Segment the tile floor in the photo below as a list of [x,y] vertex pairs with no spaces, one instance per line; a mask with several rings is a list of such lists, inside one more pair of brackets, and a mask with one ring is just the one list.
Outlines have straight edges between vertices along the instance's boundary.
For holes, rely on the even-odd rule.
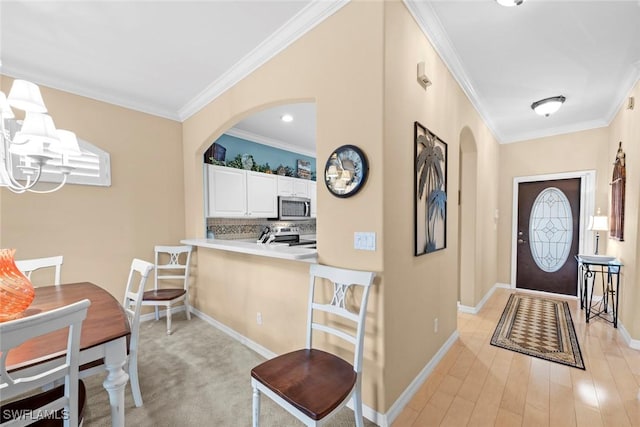
[[458,320],[460,338],[437,366],[394,423],[392,427],[461,426],[640,426],[640,351],[631,349],[623,340],[620,333],[609,324],[601,320],[592,320],[586,325],[583,311],[579,310],[575,300],[568,300],[586,367],[585,371],[491,346],[490,340],[511,291],[506,289],[497,289],[478,315],[459,313]]

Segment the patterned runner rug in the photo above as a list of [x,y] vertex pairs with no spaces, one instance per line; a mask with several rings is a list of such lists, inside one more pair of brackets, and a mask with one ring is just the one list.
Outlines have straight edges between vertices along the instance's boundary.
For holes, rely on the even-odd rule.
[[579,368],[584,370],[585,368],[570,312],[567,302],[517,294],[511,294],[491,340],[492,345],[518,352],[531,356]]

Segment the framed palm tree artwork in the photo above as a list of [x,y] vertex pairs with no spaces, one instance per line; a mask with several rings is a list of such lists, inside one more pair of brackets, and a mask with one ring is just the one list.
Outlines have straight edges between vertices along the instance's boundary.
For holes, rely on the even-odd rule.
[[447,144],[419,123],[415,121],[414,126],[414,213],[415,256],[426,254],[446,248],[447,178]]

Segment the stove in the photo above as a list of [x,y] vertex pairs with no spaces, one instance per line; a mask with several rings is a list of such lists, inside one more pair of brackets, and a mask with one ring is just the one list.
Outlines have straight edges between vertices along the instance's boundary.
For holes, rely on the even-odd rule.
[[271,236],[268,240],[269,243],[285,243],[291,246],[303,247],[308,248],[316,248],[316,240],[304,240],[300,239],[299,227],[283,226],[278,227],[274,227],[272,233],[271,231]]

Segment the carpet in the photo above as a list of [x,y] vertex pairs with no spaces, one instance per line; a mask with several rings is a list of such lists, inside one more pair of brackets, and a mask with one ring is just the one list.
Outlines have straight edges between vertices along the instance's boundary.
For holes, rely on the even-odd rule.
[[546,360],[578,368],[584,370],[585,368],[570,312],[567,302],[544,298],[515,294],[511,294],[491,340],[492,345]]
[[[125,416],[126,426],[173,427],[181,426],[198,427],[251,427],[252,395],[250,369],[266,360],[258,354],[196,316],[188,322],[182,312],[173,316],[173,335],[166,336],[166,320],[142,322],[140,326],[139,359],[139,377],[144,406],[139,408],[135,407],[129,383],[125,391]],[[84,380],[87,387],[87,407],[85,413],[84,427],[107,427],[112,426],[108,396],[102,385],[106,374],[97,374]],[[304,425],[263,395],[261,409],[261,427],[295,427]],[[344,407],[328,424],[332,427],[350,427],[354,425],[353,411]],[[365,419],[365,427],[374,427],[373,423]]]

